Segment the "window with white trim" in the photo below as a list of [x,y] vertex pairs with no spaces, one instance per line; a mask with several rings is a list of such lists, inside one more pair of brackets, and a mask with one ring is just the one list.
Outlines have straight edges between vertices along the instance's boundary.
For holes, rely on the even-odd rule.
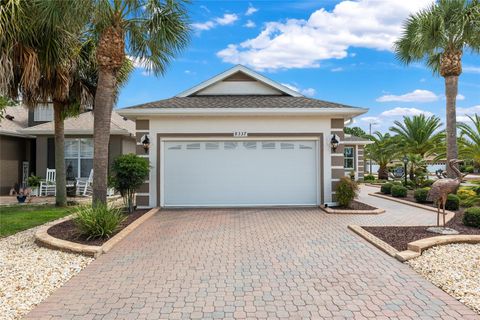
[[45,103],[47,104],[39,104],[35,107],[34,112],[34,121],[53,121],[54,117],[53,110],[53,104],[49,103]]
[[354,147],[345,147],[344,150],[344,168],[347,169],[355,169],[355,164]]
[[65,156],[65,167],[67,171],[72,170],[73,174],[76,178],[88,178],[91,170],[93,167],[93,139],[87,138],[77,138],[75,139],[65,139]]

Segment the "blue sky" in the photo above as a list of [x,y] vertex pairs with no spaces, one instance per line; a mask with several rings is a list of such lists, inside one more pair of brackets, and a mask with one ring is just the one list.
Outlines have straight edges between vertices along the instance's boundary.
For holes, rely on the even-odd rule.
[[[391,50],[392,43],[400,34],[402,21],[410,14],[429,4],[431,0],[315,1],[265,1],[194,1],[188,7],[193,30],[190,45],[169,67],[167,73],[162,77],[149,76],[139,64],[125,87],[121,91],[118,103],[119,108],[170,97],[203,81],[239,63],[251,68],[278,82],[295,88],[306,96],[329,101],[370,108],[369,113],[355,119],[355,125],[368,129],[368,123],[375,123],[374,130],[386,131],[393,121],[405,115],[424,113],[428,115],[434,114],[444,119],[445,112],[444,85],[443,78],[434,75],[420,63],[407,67],[398,62]],[[458,120],[464,120],[466,115],[480,112],[480,56],[465,53],[463,60],[464,72],[460,78],[457,104]]]

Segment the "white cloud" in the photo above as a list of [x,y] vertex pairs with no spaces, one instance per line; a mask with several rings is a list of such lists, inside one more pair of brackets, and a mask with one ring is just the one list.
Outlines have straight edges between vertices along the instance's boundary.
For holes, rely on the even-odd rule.
[[411,116],[424,114],[424,115],[428,116],[432,116],[434,114],[433,113],[415,108],[407,108],[397,107],[392,109],[384,111],[379,116],[386,117],[407,116]]
[[480,73],[480,67],[472,66],[465,66],[462,68],[465,73]]
[[220,25],[230,25],[234,23],[234,22],[238,20],[238,16],[235,14],[230,14],[226,13],[221,17],[215,18],[215,21]]
[[460,101],[465,100],[465,96],[461,94],[458,94],[456,98],[459,102]]
[[358,120],[368,123],[376,123],[380,121],[380,118],[379,117],[371,116],[366,116],[368,117],[363,117]]
[[420,81],[421,82],[423,83],[427,81],[426,80],[425,78],[421,78]]
[[224,49],[218,52],[217,56],[225,62],[248,65],[258,70],[292,68],[304,68],[319,67],[320,61],[328,59],[341,59],[348,56],[348,49],[354,47],[370,48],[380,50],[391,50],[393,43],[401,33],[403,20],[411,13],[419,10],[432,2],[432,0],[411,0],[397,1],[393,0],[383,1],[361,0],[357,1],[341,1],[331,12],[323,8],[313,12],[307,20],[301,19],[291,19],[281,22],[267,22],[259,35],[255,38],[247,40],[239,44],[230,44]]
[[468,108],[458,108],[456,109],[457,115],[456,119],[460,122],[471,122],[471,119],[468,118],[468,116],[472,116],[475,114],[476,114],[480,115],[480,105],[476,105]]
[[218,17],[208,21],[201,23],[193,23],[191,24],[192,28],[200,32],[201,31],[207,31],[212,29],[219,25],[230,25],[232,24],[239,19],[237,14],[235,14],[225,13],[222,17]]
[[253,4],[250,3],[248,8],[246,12],[245,13],[246,16],[249,16],[253,14],[259,10],[251,5]]
[[384,95],[376,99],[377,102],[430,102],[438,100],[438,96],[434,93],[430,91],[426,90],[417,89],[413,91],[402,95]]
[[309,97],[313,97],[316,93],[316,89],[312,88],[301,89],[295,85],[290,84],[286,83],[282,83],[282,84],[290,89],[298,92],[304,95]]
[[329,71],[334,72],[340,72],[344,70],[342,67],[335,67],[337,68],[333,68]]
[[244,27],[251,28],[257,27],[256,26],[255,22],[251,21],[253,20],[248,20],[244,25]]

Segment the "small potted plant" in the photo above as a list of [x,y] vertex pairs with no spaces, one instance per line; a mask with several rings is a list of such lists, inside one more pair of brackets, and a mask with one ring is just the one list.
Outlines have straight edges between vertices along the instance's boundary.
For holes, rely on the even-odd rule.
[[39,188],[41,180],[41,178],[37,176],[33,175],[32,175],[28,177],[27,182],[32,191],[31,194],[33,196],[38,196],[39,194]]
[[17,183],[11,190],[10,193],[10,195],[16,195],[16,196],[18,203],[24,203],[25,201],[31,193],[31,189],[29,188],[23,188],[19,186],[21,185]]

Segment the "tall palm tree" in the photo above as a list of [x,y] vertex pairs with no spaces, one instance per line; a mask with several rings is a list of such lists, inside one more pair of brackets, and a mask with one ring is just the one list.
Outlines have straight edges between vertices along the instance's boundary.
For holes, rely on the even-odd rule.
[[399,146],[405,154],[414,154],[419,155],[423,158],[432,154],[437,146],[442,143],[444,136],[443,131],[439,131],[442,125],[442,124],[439,118],[435,116],[427,117],[423,114],[410,117],[404,116],[403,118],[403,122],[398,120],[394,121],[394,126],[390,127],[390,131],[394,132],[401,138]]
[[392,136],[387,133],[383,134],[377,131],[373,135],[368,137],[375,143],[366,146],[366,154],[368,158],[373,160],[379,165],[378,176],[379,179],[388,180],[388,164],[392,161],[397,158],[398,154],[397,138]]
[[471,121],[472,121],[473,125],[471,126],[465,123],[459,123],[458,128],[460,129],[459,150],[460,156],[464,159],[472,160],[476,166],[480,166],[480,114],[476,114],[473,116],[468,116]]
[[[427,66],[436,74],[440,74],[445,80],[446,110],[447,155],[447,161],[458,157],[456,137],[456,99],[458,91],[458,79],[462,71],[462,56],[465,49],[476,53],[480,52],[480,0],[440,0],[435,2],[429,7],[412,15],[407,19],[402,36],[395,44],[395,52],[399,60],[407,64],[417,61],[426,61]],[[450,167],[447,171],[450,177],[454,177],[454,173]]]
[[111,114],[115,100],[116,77],[127,55],[141,61],[147,70],[155,75],[160,75],[164,73],[169,62],[188,44],[189,26],[187,14],[182,1],[166,0],[137,0],[121,1],[93,0],[94,5],[93,18],[94,27],[98,35],[97,52],[97,63],[99,72],[97,92],[95,96],[94,123],[94,162],[93,203],[106,203],[108,159],[108,150]]
[[[27,107],[35,107],[38,103],[52,101],[54,112],[56,184],[56,206],[66,206],[66,177],[64,155],[64,113],[66,108],[89,96],[89,92],[81,85],[77,91],[71,91],[75,83],[74,77],[79,71],[77,67],[81,45],[80,37],[88,17],[87,12],[73,2],[69,1],[41,1],[5,0],[0,8],[0,32],[2,36],[0,40],[0,93],[5,94],[16,100],[20,94],[23,102]],[[45,6],[46,2],[52,5]]]

